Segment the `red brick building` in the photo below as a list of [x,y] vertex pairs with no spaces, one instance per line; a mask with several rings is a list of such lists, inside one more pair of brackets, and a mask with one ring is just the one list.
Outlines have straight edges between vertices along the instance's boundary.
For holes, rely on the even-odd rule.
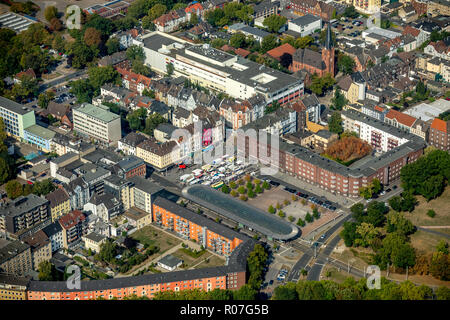
[[303,49],[299,49],[293,54],[293,58],[291,70],[292,72],[296,72],[301,70],[305,70],[311,74],[316,74],[321,77],[328,73],[334,77],[335,73],[335,50],[332,46],[331,31],[328,25],[327,34],[326,45],[322,49],[321,53],[316,52],[307,48]]
[[322,20],[327,21],[331,20],[333,15],[334,7],[324,2],[316,0],[290,0],[289,4],[294,13],[298,15],[303,15],[310,14],[321,18]]
[[429,143],[433,146],[439,149],[446,151],[450,151],[450,121],[446,121],[436,118],[432,122],[430,129],[429,138]]

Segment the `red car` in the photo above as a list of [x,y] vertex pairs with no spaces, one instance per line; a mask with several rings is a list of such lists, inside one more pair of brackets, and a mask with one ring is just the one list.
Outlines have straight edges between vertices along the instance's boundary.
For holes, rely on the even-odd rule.
[[186,167],[186,165],[184,164],[179,164],[179,168],[181,169],[185,169]]

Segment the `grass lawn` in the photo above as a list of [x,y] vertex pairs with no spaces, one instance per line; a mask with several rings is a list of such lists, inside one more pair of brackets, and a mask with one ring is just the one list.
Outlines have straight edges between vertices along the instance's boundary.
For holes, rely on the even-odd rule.
[[[373,263],[371,261],[371,256],[374,252],[369,248],[359,248],[361,247],[351,248],[345,247],[342,253],[332,252],[331,257],[346,263],[350,261],[351,265],[363,271],[365,267]],[[341,240],[338,245],[340,246],[344,246],[343,240]]]
[[411,245],[416,249],[421,252],[426,252],[428,253],[436,251],[436,247],[440,240],[444,240],[448,242],[448,239],[445,238],[438,235],[432,234],[421,230],[417,230],[415,233],[410,236],[411,240]]
[[149,225],[133,233],[131,237],[136,240],[143,244],[148,244],[149,246],[154,245],[158,246],[161,250],[157,253],[160,254],[177,245],[182,242],[181,240],[157,229],[154,227]]
[[209,256],[205,255],[205,257],[203,257],[204,260],[209,259],[209,262],[204,261],[196,266],[195,265],[195,269],[210,267],[211,267],[223,266],[225,263],[225,259],[210,253],[209,254],[208,252]]
[[[172,254],[172,255],[182,259],[185,266],[185,269],[189,269],[195,266],[195,269],[207,267],[210,267],[224,265],[225,260],[207,251],[202,254],[196,258],[188,254],[181,248]],[[209,259],[209,263],[204,262],[207,259]]]
[[[446,226],[450,225],[450,211],[449,207],[450,201],[450,186],[447,186],[442,195],[436,199],[432,200],[428,202],[421,196],[416,197],[419,203],[416,207],[412,213],[405,213],[405,217],[407,217],[414,225],[419,226]],[[433,219],[426,214],[430,208],[436,212],[436,215]],[[440,232],[446,229],[435,229]]]
[[[323,269],[321,276],[321,280],[330,280],[335,282],[340,283],[344,282],[348,277],[353,277],[343,270],[339,271],[336,267],[328,266],[327,266]],[[327,272],[329,272],[331,276],[327,277],[326,278]]]

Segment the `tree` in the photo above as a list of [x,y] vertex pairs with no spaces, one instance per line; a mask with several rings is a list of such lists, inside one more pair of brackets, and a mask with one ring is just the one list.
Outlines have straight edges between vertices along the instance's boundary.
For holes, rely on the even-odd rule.
[[269,183],[266,181],[264,181],[262,185],[262,188],[266,190],[269,190],[271,188]]
[[96,30],[100,31],[103,36],[108,37],[115,31],[116,27],[116,26],[112,20],[110,19],[105,18],[97,14],[92,14],[87,16],[87,20],[84,26],[83,25],[83,29],[91,28],[95,28]]
[[7,194],[7,195],[10,199],[14,199],[22,195],[23,191],[22,189],[22,185],[16,180],[11,180],[6,183],[5,190]]
[[445,254],[449,254],[449,249],[448,251],[449,246],[447,242],[446,241],[442,239],[438,244],[436,248],[437,252],[441,252]]
[[359,13],[358,13],[353,5],[349,6],[348,5],[344,11],[343,16],[350,18],[357,18],[359,15]]
[[329,130],[334,133],[339,134],[343,132],[342,121],[341,114],[338,112],[334,112],[331,116],[330,121],[328,125],[329,126]]
[[397,232],[405,236],[410,234],[413,233],[414,229],[414,225],[412,224],[410,220],[406,219],[402,213],[396,212],[390,212],[387,216],[387,221],[386,228],[387,232]]
[[35,194],[39,196],[44,195],[44,196],[51,192],[55,190],[55,187],[52,182],[51,179],[47,179],[45,180],[39,181],[34,183],[32,193]]
[[339,54],[338,57],[337,66],[338,70],[342,72],[347,75],[348,75],[352,74],[356,66],[356,64],[354,60],[349,56],[344,54]]
[[244,284],[239,290],[233,291],[233,299],[236,300],[255,300],[257,294],[257,290],[256,290],[249,285],[250,284]]
[[268,212],[272,214],[273,214],[277,211],[276,210],[271,204],[268,209]]
[[86,45],[91,46],[99,46],[102,41],[101,34],[101,32],[94,28],[87,28],[84,34],[84,36],[83,38]]
[[89,81],[92,86],[94,90],[94,95],[98,95],[100,93],[100,89],[104,84],[109,83],[115,84],[117,85],[121,83],[120,74],[111,66],[107,66],[105,67],[92,67],[88,69]]
[[158,3],[154,5],[153,5],[149,11],[148,10],[148,15],[152,21],[158,18],[167,12],[167,8],[165,5]]
[[276,41],[278,41],[276,36],[272,34],[268,34],[270,35],[265,36],[262,41],[261,44],[261,53],[263,53],[263,54],[272,49],[276,47],[278,42]]
[[300,217],[297,222],[297,225],[301,227],[304,227],[305,225],[305,223]]
[[80,69],[84,68],[87,64],[89,62],[93,60],[93,59],[97,54],[92,47],[90,47],[80,40],[78,40],[73,43],[69,45],[68,51],[67,53],[72,56],[72,67],[79,69]]
[[338,110],[342,110],[342,109],[348,102],[348,101],[342,93],[340,89],[338,88],[336,88],[334,96],[331,101],[333,105],[332,104],[332,109]]
[[174,73],[174,67],[173,63],[170,63],[166,64],[166,67],[167,75],[170,76]]
[[107,240],[107,241],[100,245],[100,251],[97,255],[98,259],[101,261],[110,262],[114,259],[117,254],[117,245],[113,242],[109,240]]
[[270,32],[278,32],[280,28],[286,24],[287,20],[287,18],[283,16],[274,14],[264,19],[263,24],[268,30]]
[[290,285],[280,286],[276,287],[274,291],[274,300],[297,300],[298,298],[297,292],[295,286],[295,284],[288,284]]
[[313,222],[314,219],[312,215],[308,212],[307,213],[305,216],[305,221],[309,223]]
[[389,29],[391,26],[391,22],[389,20],[385,19],[381,19],[380,27],[384,29]]
[[439,174],[438,175],[432,176],[426,180],[422,182],[422,183],[419,188],[419,193],[423,195],[426,199],[428,201],[437,197],[443,193],[445,186],[445,181],[443,176]]
[[310,44],[314,42],[314,38],[313,38],[310,36],[303,36],[305,37],[300,37],[296,39],[293,45],[294,47],[298,49],[298,48],[305,49],[305,48],[310,46]]
[[372,224],[376,227],[381,227],[386,219],[385,214],[390,210],[385,206],[384,202],[383,202],[374,201],[370,202],[367,208],[367,215],[364,219],[364,221]]
[[441,287],[437,288],[435,292],[437,300],[450,300],[450,289],[444,286],[439,286]]
[[436,216],[436,214],[434,210],[432,209],[430,209],[427,211],[427,215],[432,218]]
[[197,15],[198,14],[193,13],[191,16],[191,17],[189,21],[190,24],[194,26],[198,24],[199,23],[199,19]]
[[286,214],[285,216],[285,213],[281,210],[280,209],[278,213],[279,217],[284,218],[285,218]]
[[374,194],[378,194],[380,192],[382,188],[380,180],[376,178],[374,178],[371,183],[371,187],[372,191]]
[[352,222],[345,222],[343,226],[344,227],[340,234],[340,235],[344,240],[345,246],[350,247],[354,245],[356,240],[360,237],[360,235],[357,231],[358,223]]
[[315,73],[312,77],[311,84],[309,89],[314,93],[317,95],[322,96],[324,92],[330,88],[336,83],[335,79],[331,76],[332,75],[328,73],[322,77],[318,77]]
[[246,46],[246,37],[243,33],[239,32],[237,32],[233,34],[230,39],[230,46],[237,48],[242,48]]
[[94,89],[90,82],[89,83],[89,79],[79,79],[81,80],[77,80],[70,83],[70,87],[71,87],[69,92],[75,95],[76,98],[78,103],[89,102],[89,104],[92,100],[93,95],[94,97]]
[[131,45],[126,51],[126,54],[127,58],[133,62],[133,61],[137,60],[143,63],[145,60],[145,54],[143,48],[139,46],[135,45]]
[[38,97],[38,106],[45,109],[47,108],[50,101],[55,97],[55,93],[51,90],[49,90],[45,92],[40,94]]
[[388,202],[390,207],[394,210],[398,212],[400,212],[402,208],[402,198],[399,196],[395,196],[388,200]]
[[56,7],[54,6],[47,6],[44,11],[44,15],[45,19],[49,22],[54,18],[58,18],[58,12]]
[[430,266],[430,273],[435,277],[441,280],[446,281],[450,280],[450,258],[449,254],[445,254],[444,252],[439,251],[434,253],[433,254]]
[[355,239],[355,245],[359,246],[367,247],[369,246],[373,243],[374,239],[379,237],[380,235],[381,230],[379,228],[375,228],[372,224],[363,222],[362,224],[356,227],[356,232],[359,236],[359,237]]
[[50,22],[51,28],[51,29],[55,31],[59,31],[63,29],[63,27],[62,23],[59,19],[55,17],[56,18],[52,18]]
[[120,49],[120,43],[118,39],[116,38],[109,38],[106,43],[106,46],[108,55],[110,55],[119,51]]
[[2,155],[0,158],[0,184],[2,184],[9,180],[12,174],[12,171],[10,166],[5,158],[8,155],[4,156]]
[[223,185],[221,189],[222,192],[226,194],[230,193],[231,191],[230,187],[226,185]]
[[55,267],[50,261],[46,260],[40,263],[38,267],[38,271],[39,271],[38,277],[40,281],[55,281],[59,280],[58,272]]

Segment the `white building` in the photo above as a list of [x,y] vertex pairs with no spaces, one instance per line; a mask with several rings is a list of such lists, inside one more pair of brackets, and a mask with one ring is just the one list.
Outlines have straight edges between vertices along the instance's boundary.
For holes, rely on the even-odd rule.
[[109,111],[108,107],[102,105],[96,106],[89,103],[84,103],[79,107],[73,109],[73,115],[74,131],[75,131],[101,141],[108,143],[114,142],[120,140],[121,136],[121,127],[120,116]]
[[357,111],[349,109],[341,113],[344,131],[349,131],[357,133],[361,139],[369,143],[376,151],[386,152],[409,141],[411,135],[402,130],[365,115]]
[[315,16],[308,14],[306,15],[305,15],[288,22],[288,30],[293,31],[299,33],[303,37],[312,34],[315,30],[323,28],[322,27],[322,20],[319,18]]
[[268,103],[277,100],[282,104],[286,103],[302,95],[304,91],[304,86],[302,81],[282,72],[263,66],[239,56],[235,56],[213,48],[207,44],[201,45],[194,45],[173,36],[158,32],[153,32],[143,38],[143,46],[146,57],[145,64],[151,66],[152,70],[163,74],[167,73],[169,64],[173,65],[174,76],[183,76],[203,86],[213,90],[226,93],[234,98],[245,100],[259,93],[263,95]]

